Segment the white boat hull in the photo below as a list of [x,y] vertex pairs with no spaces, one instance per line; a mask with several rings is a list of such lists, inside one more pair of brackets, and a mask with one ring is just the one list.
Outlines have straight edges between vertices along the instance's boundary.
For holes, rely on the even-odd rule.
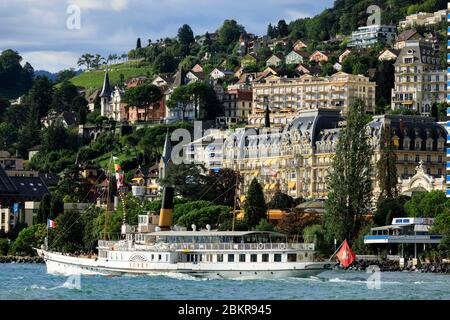
[[250,266],[246,264],[232,263],[154,263],[122,261],[109,261],[105,259],[98,259],[98,260],[74,257],[38,250],[39,255],[43,256],[47,267],[47,272],[51,274],[64,275],[73,275],[77,274],[86,275],[104,275],[108,276],[121,275],[149,275],[173,273],[186,274],[195,277],[218,279],[227,279],[242,278],[249,279],[272,278],[303,277],[308,277],[317,275],[332,268],[331,262],[306,262],[288,263],[275,265],[271,263],[259,263]]

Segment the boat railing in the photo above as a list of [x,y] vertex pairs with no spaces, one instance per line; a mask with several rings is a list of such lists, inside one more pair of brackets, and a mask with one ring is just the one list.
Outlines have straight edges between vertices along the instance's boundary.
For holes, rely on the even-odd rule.
[[240,251],[257,250],[293,250],[291,249],[299,250],[303,250],[307,251],[314,250],[314,244],[310,243],[184,243],[182,244],[174,243],[168,245],[170,249],[179,250],[236,250]]
[[149,249],[157,251],[172,250],[178,251],[189,250],[214,250],[218,251],[223,250],[249,251],[254,250],[254,251],[263,250],[293,250],[314,251],[315,248],[313,243],[141,243],[137,242],[133,244],[128,241],[107,241],[99,240],[99,248],[106,248],[110,250],[120,251],[125,250],[129,251],[142,250],[149,250]]

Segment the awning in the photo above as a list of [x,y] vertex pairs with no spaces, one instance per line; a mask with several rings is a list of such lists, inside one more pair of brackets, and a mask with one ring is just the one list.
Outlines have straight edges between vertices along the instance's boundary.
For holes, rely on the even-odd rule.
[[291,189],[296,189],[296,182],[294,181],[292,181],[288,183],[288,188]]
[[241,195],[240,197],[240,201],[243,202],[246,200],[246,196],[245,195]]
[[145,180],[141,177],[135,177],[137,178],[133,178],[132,181],[140,181]]
[[268,190],[269,189],[271,185],[270,184],[266,184],[265,186],[264,184],[264,190]]
[[274,190],[276,188],[276,184],[270,184],[270,190]]
[[411,101],[404,101],[400,104],[412,105],[414,103]]
[[254,171],[253,174],[253,176],[258,177],[259,175],[259,171]]
[[151,186],[147,186],[146,188],[151,189],[158,189],[161,187],[157,185],[149,185]]

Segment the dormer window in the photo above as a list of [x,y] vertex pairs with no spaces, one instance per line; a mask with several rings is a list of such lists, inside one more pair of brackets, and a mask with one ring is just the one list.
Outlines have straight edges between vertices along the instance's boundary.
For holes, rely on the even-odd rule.
[[410,140],[409,138],[405,138],[403,144],[403,149],[405,150],[409,150],[410,148]]
[[419,150],[421,149],[421,145],[422,143],[421,139],[416,139],[415,142],[415,150]]

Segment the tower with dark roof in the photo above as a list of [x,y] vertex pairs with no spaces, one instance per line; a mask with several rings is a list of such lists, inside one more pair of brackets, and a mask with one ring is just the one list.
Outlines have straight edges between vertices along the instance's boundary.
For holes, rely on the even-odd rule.
[[104,79],[103,86],[102,90],[100,94],[101,104],[101,116],[108,116],[109,111],[110,107],[111,94],[112,92],[109,80],[108,70],[106,68]]
[[165,140],[164,147],[161,159],[160,158],[159,169],[159,178],[162,179],[166,178],[167,174],[167,170],[169,166],[172,161],[171,156],[172,150],[172,146],[169,135],[169,132],[167,132]]

